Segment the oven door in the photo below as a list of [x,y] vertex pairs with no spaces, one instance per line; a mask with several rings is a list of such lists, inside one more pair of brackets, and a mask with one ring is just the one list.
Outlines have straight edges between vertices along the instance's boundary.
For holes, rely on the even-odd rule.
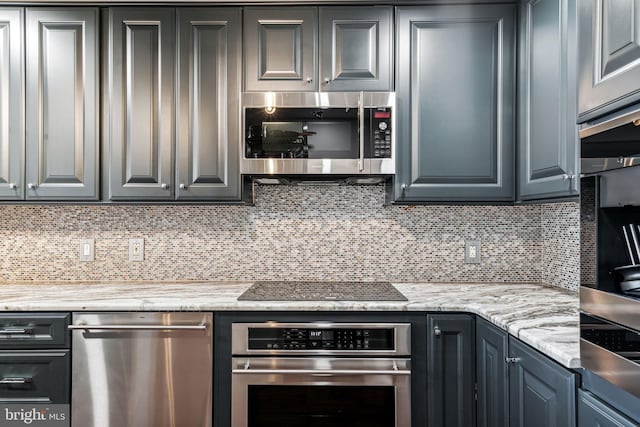
[[410,427],[410,359],[354,358],[337,358],[315,357],[306,358],[266,357],[262,358],[233,358],[232,385],[232,426],[237,427],[291,427],[295,426],[324,427]]

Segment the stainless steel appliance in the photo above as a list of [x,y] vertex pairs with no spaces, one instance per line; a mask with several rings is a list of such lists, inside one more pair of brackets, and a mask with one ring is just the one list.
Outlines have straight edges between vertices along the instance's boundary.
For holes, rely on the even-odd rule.
[[244,135],[241,164],[241,173],[247,175],[389,175],[395,173],[395,93],[374,92],[268,93],[244,93],[242,97],[243,125]]
[[[631,395],[640,398],[640,284],[640,238],[640,168],[637,161],[640,157],[640,108],[635,107],[611,117],[585,124],[580,131],[582,159],[581,200],[581,285],[580,296],[581,318],[581,335],[580,346],[582,366],[589,371],[589,375],[594,374],[619,387]],[[587,387],[598,382],[586,381]],[[600,397],[606,400],[606,393]]]
[[73,332],[72,391],[72,427],[210,427],[212,423],[212,313],[166,313],[146,312],[142,313],[74,313],[70,328]]
[[295,426],[370,427],[411,427],[411,407],[410,324],[364,324],[319,322],[307,323],[288,323],[266,322],[262,323],[232,323],[232,405],[231,424],[235,427],[291,427]]

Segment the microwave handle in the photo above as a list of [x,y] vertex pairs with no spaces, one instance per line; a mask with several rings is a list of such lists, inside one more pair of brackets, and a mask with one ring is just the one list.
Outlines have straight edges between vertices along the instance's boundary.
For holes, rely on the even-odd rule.
[[361,91],[358,98],[358,111],[359,133],[359,153],[358,168],[361,173],[364,169],[364,144],[365,146],[364,123],[365,119],[364,114],[364,93],[365,92]]

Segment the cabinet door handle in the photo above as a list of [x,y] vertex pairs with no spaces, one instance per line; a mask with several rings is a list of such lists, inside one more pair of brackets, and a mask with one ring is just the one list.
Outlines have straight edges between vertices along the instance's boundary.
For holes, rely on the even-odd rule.
[[18,328],[13,328],[9,327],[9,328],[0,329],[0,335],[32,335],[34,332],[33,328],[27,328],[29,327],[22,328],[16,327]]
[[27,186],[28,188],[28,189],[32,190],[36,190],[37,188],[37,184],[30,183],[29,182]]
[[8,186],[9,189],[13,190],[17,189],[17,185],[14,183],[9,183]]
[[8,384],[6,385],[15,384],[29,384],[33,382],[32,378],[26,377],[2,377],[4,378],[0,379],[0,384]]
[[169,189],[169,185],[165,183],[162,183],[161,185],[161,189],[165,190]]
[[519,363],[521,360],[521,358],[519,357],[506,357],[505,360],[506,363]]
[[308,84],[312,83],[313,80],[312,77],[308,77],[307,76],[306,81]]
[[179,189],[183,190],[187,190],[188,188],[186,184],[182,183],[180,184],[179,185]]
[[435,327],[434,328],[434,334],[436,337],[440,337],[442,334],[442,333],[441,329],[437,326]]

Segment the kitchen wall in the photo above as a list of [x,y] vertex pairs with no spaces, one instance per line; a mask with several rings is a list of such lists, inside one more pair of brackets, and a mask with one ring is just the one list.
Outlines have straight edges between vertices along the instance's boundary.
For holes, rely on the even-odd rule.
[[[0,281],[37,280],[238,280],[271,279],[431,281],[458,282],[542,282],[575,290],[579,280],[579,207],[574,203],[520,206],[383,206],[384,187],[377,186],[316,186],[310,187],[256,186],[256,206],[132,206],[96,205],[74,206],[32,205],[0,206]],[[482,239],[482,264],[463,264],[465,239]],[[128,262],[128,238],[145,238],[145,262]],[[78,261],[80,238],[95,238],[95,262]]]

